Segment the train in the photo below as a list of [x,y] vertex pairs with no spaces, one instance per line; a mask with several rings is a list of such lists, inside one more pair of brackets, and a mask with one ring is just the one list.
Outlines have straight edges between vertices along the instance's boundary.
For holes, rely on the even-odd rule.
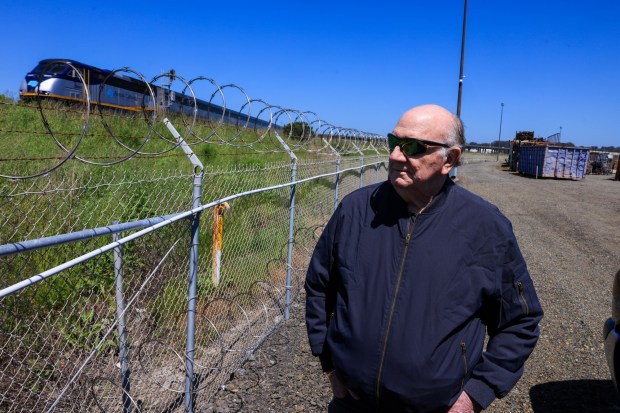
[[[19,90],[20,98],[29,99],[42,97],[51,98],[72,102],[86,102],[85,86],[87,88],[91,103],[104,107],[132,111],[155,110],[163,110],[174,113],[192,114],[194,110],[193,96],[172,90],[168,87],[150,84],[151,92],[145,82],[117,71],[110,71],[69,59],[43,59],[23,79]],[[235,111],[207,101],[196,99],[196,117],[203,119],[211,119],[237,125],[268,128],[272,125],[270,121],[250,116],[246,113]],[[175,79],[172,70],[168,79]]]

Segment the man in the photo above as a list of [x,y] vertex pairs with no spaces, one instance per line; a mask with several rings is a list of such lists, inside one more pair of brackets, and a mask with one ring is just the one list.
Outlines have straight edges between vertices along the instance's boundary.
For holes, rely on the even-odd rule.
[[[455,184],[447,175],[458,164],[464,137],[462,122],[446,110],[436,105],[424,105],[410,110],[403,115],[388,138],[390,149],[388,181],[358,190],[344,198],[320,237],[310,263],[306,281],[306,320],[311,349],[320,359],[323,370],[329,378],[334,395],[328,412],[438,412],[463,413],[478,412],[509,391],[522,375],[524,363],[535,346],[542,310],[510,223],[496,207]],[[486,334],[489,344],[483,349]]]

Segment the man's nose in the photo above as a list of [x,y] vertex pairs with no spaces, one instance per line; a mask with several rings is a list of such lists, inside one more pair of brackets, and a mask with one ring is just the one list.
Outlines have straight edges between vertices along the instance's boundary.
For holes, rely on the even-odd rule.
[[398,144],[390,154],[389,158],[395,161],[400,162],[406,162],[407,159],[401,150],[400,146]]

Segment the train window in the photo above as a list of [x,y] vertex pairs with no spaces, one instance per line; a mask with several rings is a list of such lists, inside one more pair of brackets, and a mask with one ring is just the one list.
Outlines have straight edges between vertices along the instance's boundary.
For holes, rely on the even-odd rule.
[[71,69],[68,74],[68,76],[72,78],[76,78],[78,77],[76,72],[75,69]]
[[40,74],[44,69],[46,74],[56,75],[64,73],[70,67],[63,63],[53,63],[45,62],[43,63],[39,63],[30,73],[36,74]]
[[47,66],[44,64],[39,63],[31,72],[32,73],[36,74],[41,73],[41,71]]
[[103,81],[104,80],[106,76],[100,72],[95,70],[91,70],[89,75],[90,77],[91,82],[99,83]]
[[60,63],[57,63],[49,65],[47,67],[46,73],[49,74],[55,75],[62,74],[68,67],[67,65]]

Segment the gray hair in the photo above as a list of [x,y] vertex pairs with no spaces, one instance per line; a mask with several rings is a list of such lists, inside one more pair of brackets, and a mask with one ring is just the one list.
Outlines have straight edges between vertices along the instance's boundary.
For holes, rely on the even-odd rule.
[[[456,146],[462,149],[462,148],[466,141],[465,140],[464,127],[463,123],[459,117],[454,116],[452,124],[449,129],[446,138],[446,143],[452,147]],[[444,157],[448,155],[449,148],[443,148]],[[460,158],[455,166],[460,166],[461,162]]]
[[464,127],[463,123],[460,118],[454,116],[453,122],[448,132],[446,139],[446,143],[452,146],[458,146],[460,149],[465,144],[465,140]]

